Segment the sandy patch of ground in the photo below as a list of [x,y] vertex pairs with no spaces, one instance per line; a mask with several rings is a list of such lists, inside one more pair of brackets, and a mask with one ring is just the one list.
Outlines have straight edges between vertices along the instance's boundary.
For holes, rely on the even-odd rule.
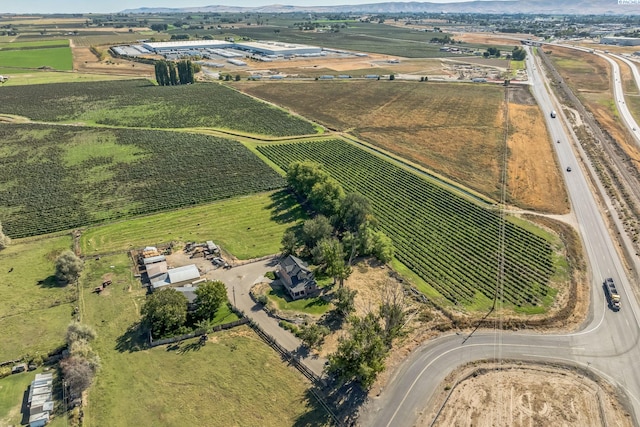
[[154,66],[140,63],[112,57],[107,54],[107,58],[103,61],[99,61],[97,57],[91,52],[89,47],[75,46],[72,45],[73,63],[73,70],[84,73],[93,73],[122,75],[140,77],[154,77]]
[[[601,425],[632,426],[632,420],[608,384],[582,371],[556,366],[508,363],[500,365],[486,363],[462,368],[448,377],[416,426],[457,426],[461,425],[481,427],[486,426],[576,426]],[[432,423],[445,398],[451,394],[436,422]]]
[[560,174],[560,170],[553,151],[552,143],[546,129],[542,114],[537,106],[522,105],[509,103],[509,121],[510,131],[507,143],[509,149],[508,170],[508,192],[512,203],[525,208],[557,214],[569,213],[568,197]]

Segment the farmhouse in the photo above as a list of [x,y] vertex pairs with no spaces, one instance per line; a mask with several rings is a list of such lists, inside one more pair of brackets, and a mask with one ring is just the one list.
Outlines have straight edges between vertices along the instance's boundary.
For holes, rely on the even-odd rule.
[[197,296],[195,292],[198,287],[196,286],[184,286],[180,287],[173,288],[177,291],[183,294],[187,299],[187,307],[188,311],[192,311],[196,309],[196,305],[195,303]]
[[167,286],[177,286],[187,284],[199,279],[200,279],[200,273],[196,265],[192,264],[172,269],[168,269],[166,273],[157,276],[156,280],[152,281],[151,284],[154,290]]
[[318,290],[317,284],[314,278],[313,273],[304,262],[295,256],[290,255],[281,260],[277,268],[277,273],[281,280],[285,288],[293,300],[304,298],[314,293]]
[[27,401],[29,409],[29,427],[41,427],[46,425],[50,418],[50,414],[53,410],[54,405],[52,397],[52,373],[45,373],[41,374],[37,374],[29,389],[28,401]]

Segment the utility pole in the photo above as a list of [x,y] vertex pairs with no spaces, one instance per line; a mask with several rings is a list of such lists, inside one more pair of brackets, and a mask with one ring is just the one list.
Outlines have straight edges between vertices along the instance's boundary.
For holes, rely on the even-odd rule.
[[232,287],[233,299],[233,303],[234,307],[238,308],[237,307],[236,303],[235,290],[235,286]]

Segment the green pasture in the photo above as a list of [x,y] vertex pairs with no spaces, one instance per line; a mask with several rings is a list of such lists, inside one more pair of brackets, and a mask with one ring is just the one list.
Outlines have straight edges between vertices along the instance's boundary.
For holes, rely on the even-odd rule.
[[4,42],[0,41],[0,50],[18,49],[22,49],[26,50],[36,48],[68,47],[70,42],[66,39],[59,39],[57,40],[50,40],[28,41]]
[[[306,395],[307,384],[295,370],[282,362],[278,354],[266,345],[247,326],[212,334],[209,341],[204,347],[193,340],[174,345],[142,350],[140,346],[144,338],[136,327],[140,310],[146,295],[130,272],[131,263],[126,254],[103,257],[97,261],[92,259],[87,262],[87,272],[83,281],[84,303],[82,307],[83,321],[93,326],[99,337],[91,344],[101,359],[102,368],[89,391],[84,421],[85,426],[110,426],[153,425],[176,426],[192,425],[225,426],[234,425],[243,426],[324,425],[323,414]],[[107,275],[113,280],[112,286],[100,295],[90,293],[94,283]]]
[[180,242],[213,240],[225,250],[240,259],[248,259],[280,252],[280,240],[285,230],[298,224],[305,216],[293,197],[282,191],[234,198],[209,204],[146,216],[87,229],[81,236],[80,245],[83,254],[88,255],[113,252],[176,241]]
[[71,316],[76,299],[76,294],[74,285],[58,286],[53,276],[55,272],[54,261],[62,251],[71,248],[71,236],[60,236],[31,239],[15,240],[12,245],[0,252],[0,332],[0,361],[20,357],[28,353],[32,354],[37,351],[43,354],[62,343],[67,325],[72,320]]
[[48,67],[57,70],[72,70],[72,56],[70,47],[53,47],[55,48],[35,49],[5,50],[0,50],[0,72],[7,74],[13,73],[28,72],[41,67]]

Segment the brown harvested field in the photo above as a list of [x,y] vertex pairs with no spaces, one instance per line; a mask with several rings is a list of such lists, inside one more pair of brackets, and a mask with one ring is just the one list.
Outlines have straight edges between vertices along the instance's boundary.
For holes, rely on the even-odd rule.
[[502,35],[490,33],[454,33],[453,36],[454,40],[472,44],[482,44],[494,46],[498,45],[509,46],[520,46],[521,42],[515,38],[530,38],[537,39],[537,37],[527,34],[504,34]]
[[570,209],[568,198],[553,149],[551,141],[546,128],[544,118],[537,105],[526,105],[509,103],[509,137],[508,141],[509,153],[507,174],[509,203],[514,204],[522,208],[556,214],[568,213]]
[[[586,426],[605,425],[631,427],[633,423],[631,416],[624,408],[610,385],[583,372],[558,366],[505,363],[499,365],[486,363],[463,368],[448,378],[448,382],[422,418],[416,426],[475,426],[480,427],[497,426]],[[454,388],[436,422],[431,423],[445,396],[449,394],[444,388],[453,385],[457,379],[461,381]]]
[[[640,153],[633,143],[633,139],[619,117],[618,112],[614,104],[611,83],[611,73],[609,65],[605,60],[593,54],[554,46],[549,49],[553,52],[550,56],[556,68],[573,91],[593,114],[603,128],[615,139],[631,158],[640,160]],[[635,97],[631,97],[630,104],[631,110],[636,117],[640,117],[640,102]],[[636,162],[635,166],[640,167],[640,163]]]
[[318,122],[332,130],[347,131],[369,142],[492,197],[499,197],[499,165],[498,161],[503,139],[503,120],[504,88],[491,85],[456,83],[425,83],[388,80],[384,81],[278,82],[243,82],[235,86],[242,91],[282,106],[305,117]]

